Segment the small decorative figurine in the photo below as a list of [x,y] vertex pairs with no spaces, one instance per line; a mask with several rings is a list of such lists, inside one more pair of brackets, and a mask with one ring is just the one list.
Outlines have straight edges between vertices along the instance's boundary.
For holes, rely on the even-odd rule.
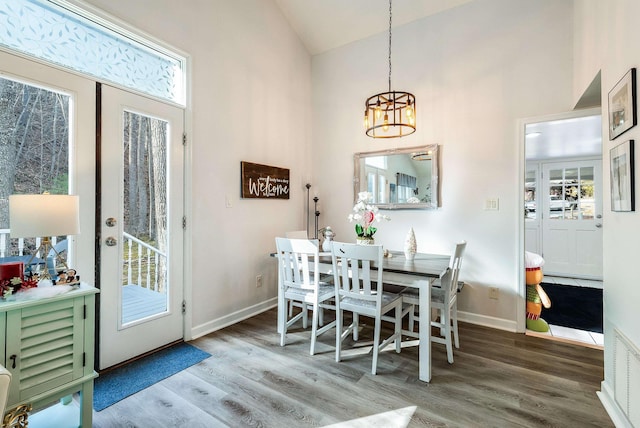
[[405,257],[407,261],[413,261],[415,257],[417,251],[417,247],[415,235],[413,228],[410,229],[405,239],[404,247],[404,251]]

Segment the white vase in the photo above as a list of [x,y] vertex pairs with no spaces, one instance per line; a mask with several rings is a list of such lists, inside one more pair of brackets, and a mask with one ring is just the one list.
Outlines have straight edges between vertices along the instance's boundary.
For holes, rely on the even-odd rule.
[[356,243],[359,245],[375,245],[375,241],[373,237],[357,237],[356,239]]
[[415,234],[413,228],[410,229],[405,239],[404,246],[404,253],[406,260],[410,261],[414,260],[417,249]]

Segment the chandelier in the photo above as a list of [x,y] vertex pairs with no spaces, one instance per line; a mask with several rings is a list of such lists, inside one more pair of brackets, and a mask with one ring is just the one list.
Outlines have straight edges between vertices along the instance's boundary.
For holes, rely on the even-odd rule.
[[414,133],[416,129],[416,123],[415,96],[411,93],[399,91],[392,91],[391,86],[391,72],[392,68],[391,57],[392,23],[392,0],[389,0],[389,39],[388,62],[389,66],[388,83],[388,91],[376,94],[368,98],[365,103],[364,121],[364,125],[367,135],[373,138],[391,138],[402,137]]

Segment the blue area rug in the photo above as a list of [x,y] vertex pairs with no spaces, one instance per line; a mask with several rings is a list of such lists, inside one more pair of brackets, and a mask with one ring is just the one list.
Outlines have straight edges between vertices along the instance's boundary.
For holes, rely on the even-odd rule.
[[131,395],[136,393],[203,360],[212,355],[186,343],[180,343],[159,351],[140,359],[100,375],[94,382],[94,394],[93,407],[96,411],[100,411]]

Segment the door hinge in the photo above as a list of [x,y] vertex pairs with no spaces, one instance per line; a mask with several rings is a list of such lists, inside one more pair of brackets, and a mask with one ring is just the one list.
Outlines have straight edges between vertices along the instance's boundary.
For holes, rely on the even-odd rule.
[[187,143],[187,134],[185,133],[183,133],[182,141],[183,145],[186,145]]
[[86,365],[86,354],[87,353],[83,352],[82,359],[82,366],[85,367]]
[[83,319],[86,319],[87,315],[87,307],[85,304],[83,307]]
[[182,314],[186,314],[186,302],[184,299],[182,302]]
[[182,226],[184,230],[186,230],[187,222],[186,216],[183,216],[182,221]]

